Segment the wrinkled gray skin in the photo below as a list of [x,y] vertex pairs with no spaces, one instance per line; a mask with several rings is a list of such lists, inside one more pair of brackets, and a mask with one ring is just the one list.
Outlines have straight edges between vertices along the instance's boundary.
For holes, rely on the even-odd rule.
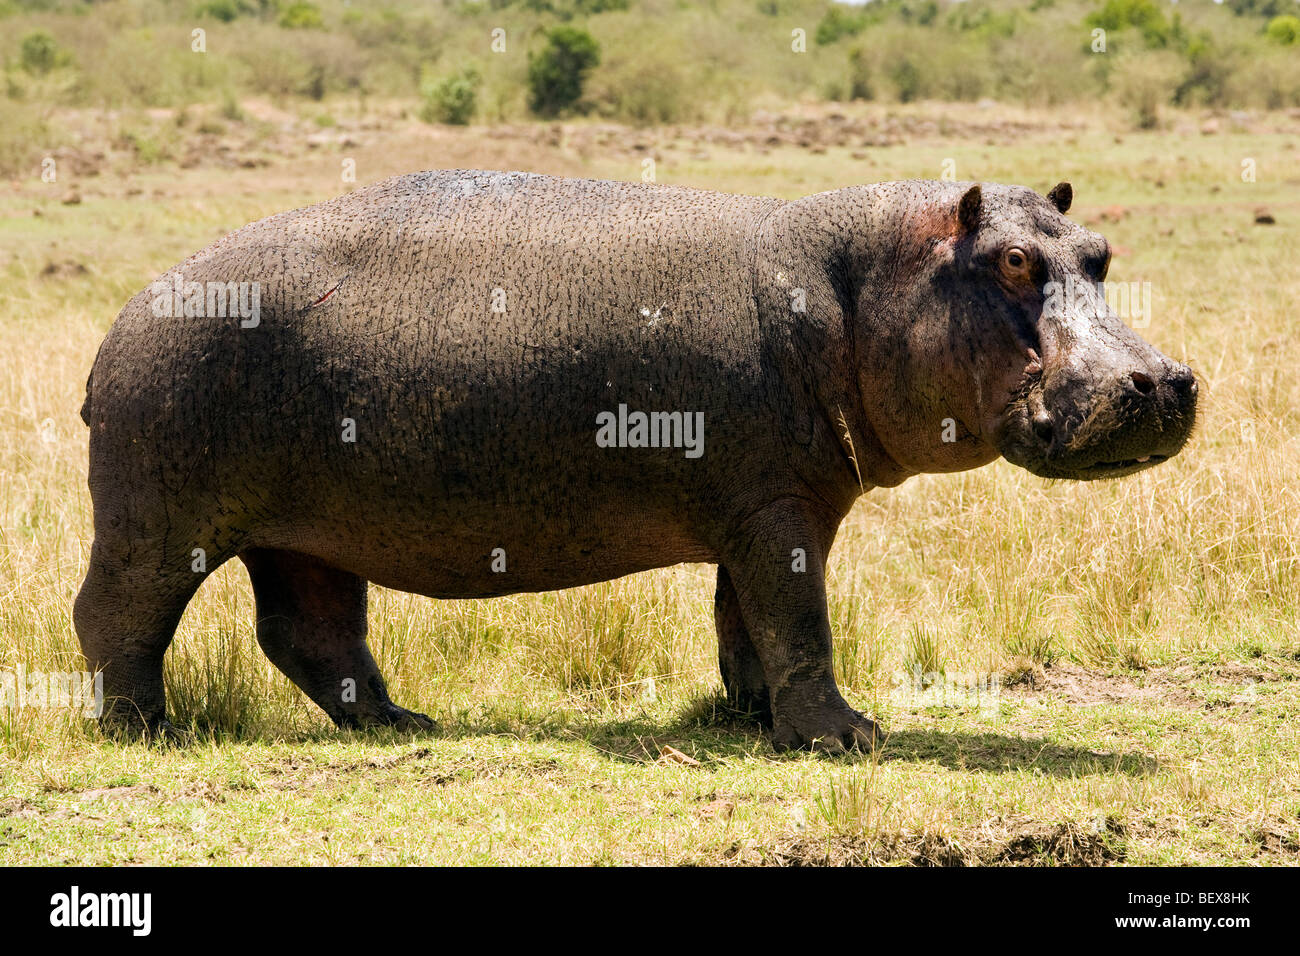
[[[1122,475],[1176,454],[1193,428],[1196,384],[1190,370],[1153,350],[1111,314],[1042,314],[1046,282],[1102,278],[1110,255],[1104,239],[1068,221],[1069,185],[1044,198],[1023,187],[914,181],[845,188],[789,202],[668,187],[472,171],[435,171],[404,176],[244,227],[177,266],[186,281],[260,282],[261,324],[242,329],[238,318],[156,318],[147,289],[122,310],[93,365],[83,417],[89,425],[95,542],[74,620],[88,664],[104,670],[108,728],[165,729],[162,660],[181,613],[206,574],[194,571],[194,549],[205,551],[207,573],[236,555],[248,566],[256,598],[258,640],[269,658],[340,725],[430,727],[428,719],[393,705],[365,642],[367,582],[439,598],[481,597],[572,587],[687,561],[717,563],[716,619],[722,675],[730,700],[769,724],[777,748],[872,746],[878,730],[843,700],[833,677],[823,568],[839,523],[867,488],[896,485],[915,473],[972,469],[1001,455],[1039,475],[1077,479]],[[692,460],[679,448],[600,448],[595,440],[598,413],[628,409],[705,413],[705,454]],[[1020,277],[1006,274],[1009,247],[1024,252]],[[506,571],[493,571],[495,548],[505,549]],[[356,442],[341,440],[347,418],[355,420]],[[496,289],[505,291],[505,312],[492,311]]]

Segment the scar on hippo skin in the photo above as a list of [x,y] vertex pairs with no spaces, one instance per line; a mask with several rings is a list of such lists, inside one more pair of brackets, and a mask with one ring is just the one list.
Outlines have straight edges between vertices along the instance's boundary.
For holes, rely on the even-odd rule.
[[[104,673],[104,729],[166,731],[163,659],[184,610],[206,576],[238,557],[252,579],[257,639],[266,656],[338,726],[432,728],[430,718],[394,705],[366,641],[368,584],[445,599],[493,597],[581,586],[685,562],[717,565],[714,615],[721,682],[729,702],[769,729],[774,749],[868,749],[883,737],[873,721],[846,703],[835,681],[825,570],[840,523],[864,493],[917,475],[975,468],[1001,457],[1043,478],[1104,479],[1134,473],[1180,453],[1195,424],[1197,382],[1191,370],[1143,341],[1093,294],[1053,315],[1044,309],[1046,283],[1102,279],[1108,248],[1104,238],[1063,217],[1074,196],[1065,182],[1044,197],[1020,185],[919,181],[850,186],[789,201],[683,188],[456,169],[404,175],[246,226],[185,261],[186,278],[202,283],[258,282],[265,324],[255,336],[228,322],[157,322],[147,287],[124,305],[99,351],[85,390],[95,537],[73,618],[88,669]],[[694,460],[673,448],[599,448],[590,429],[599,412],[618,407],[708,415],[709,452]],[[341,442],[334,423],[364,410],[364,437]],[[957,441],[935,441],[935,423],[951,419]]]
[[347,280],[348,276],[344,274],[331,288],[312,303],[308,308],[314,308],[323,304],[330,299],[341,286]]

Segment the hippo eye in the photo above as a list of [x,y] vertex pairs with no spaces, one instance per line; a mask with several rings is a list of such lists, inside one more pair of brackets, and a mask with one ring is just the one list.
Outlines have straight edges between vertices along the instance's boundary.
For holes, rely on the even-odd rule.
[[1018,247],[1011,247],[1003,253],[1003,265],[1006,271],[1013,275],[1022,275],[1028,272],[1029,261],[1028,256],[1024,250]]

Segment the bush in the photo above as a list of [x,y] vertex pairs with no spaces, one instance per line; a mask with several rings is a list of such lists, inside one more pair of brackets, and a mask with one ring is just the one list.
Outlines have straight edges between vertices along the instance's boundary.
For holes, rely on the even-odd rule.
[[212,19],[226,23],[232,22],[239,17],[241,13],[246,12],[236,0],[209,0],[209,2],[200,5],[195,12],[198,17]]
[[1216,47],[1210,34],[1204,31],[1189,40],[1185,53],[1188,63],[1188,72],[1174,94],[1174,102],[1179,105],[1187,105],[1197,101],[1209,104],[1218,104],[1224,102],[1227,83],[1233,69],[1226,55]]
[[1285,0],[1228,0],[1229,7],[1238,16],[1250,15],[1264,17],[1274,17],[1280,14]]
[[33,75],[45,75],[55,68],[66,64],[70,59],[68,55],[60,50],[52,35],[42,29],[24,35],[20,47],[20,66],[26,73]]
[[914,61],[909,57],[904,56],[893,64],[889,71],[890,78],[895,88],[896,95],[899,102],[906,103],[922,98],[923,93],[923,79],[921,71]]
[[298,0],[285,9],[279,18],[278,22],[281,27],[292,29],[322,29],[324,25],[320,10],[315,4],[302,0]]
[[1121,104],[1131,110],[1135,125],[1141,129],[1153,129],[1159,125],[1161,108],[1171,102],[1183,74],[1181,59],[1172,53],[1147,53],[1124,58],[1117,67],[1112,77]]
[[856,48],[849,56],[849,75],[848,96],[849,100],[870,100],[874,98],[874,90],[870,59],[867,51],[862,48]]
[[1275,18],[1269,22],[1266,32],[1270,39],[1284,45],[1293,45],[1300,44],[1300,19],[1292,15],[1283,15]]
[[427,123],[440,123],[454,125],[467,125],[476,111],[478,90],[481,78],[475,69],[470,68],[437,80],[429,80],[422,84],[421,92],[423,100],[419,113],[420,119]]
[[1090,27],[1104,29],[1111,33],[1130,27],[1139,29],[1148,48],[1158,48],[1167,46],[1173,32],[1170,25],[1153,0],[1107,0],[1103,8],[1088,15],[1085,19],[1085,24]]
[[640,126],[683,121],[700,116],[700,110],[690,94],[701,85],[690,81],[672,55],[650,55],[644,58],[638,57],[611,61],[592,80],[589,98],[595,111],[603,116]]
[[538,55],[530,53],[527,77],[530,109],[539,116],[552,117],[576,105],[582,95],[584,84],[588,74],[600,61],[599,47],[594,38],[583,29],[560,25],[547,32],[547,44]]
[[830,45],[847,36],[857,36],[867,25],[868,21],[865,14],[850,13],[838,6],[832,6],[819,22],[814,35],[815,42],[819,45]]

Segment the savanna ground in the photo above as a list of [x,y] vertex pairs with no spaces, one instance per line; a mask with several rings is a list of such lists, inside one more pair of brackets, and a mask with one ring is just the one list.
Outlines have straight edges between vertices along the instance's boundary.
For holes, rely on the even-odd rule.
[[[634,129],[590,123],[434,129],[378,107],[322,129],[309,118],[251,102],[238,120],[200,109],[145,114],[126,143],[109,115],[67,111],[57,119],[81,137],[55,154],[57,181],[25,177],[0,191],[0,668],[54,671],[81,667],[69,612],[90,552],[85,430],[77,413],[96,348],[125,299],[173,263],[244,222],[355,188],[341,174],[353,159],[358,185],[414,169],[476,165],[638,180],[652,157],[658,181],[790,197],[861,181],[940,176],[1023,183],[1044,191],[1062,178],[1075,184],[1075,217],[1105,232],[1116,248],[1111,280],[1151,282],[1154,314],[1142,334],[1201,375],[1201,418],[1193,443],[1174,461],[1117,483],[1048,483],[1002,462],[965,475],[927,476],[865,496],[843,526],[830,565],[837,673],[850,702],[880,717],[892,733],[874,757],[776,756],[763,736],[722,708],[712,625],[712,568],[688,565],[570,592],[448,603],[372,588],[371,643],[397,702],[436,717],[441,729],[426,737],[338,732],[257,650],[250,587],[237,561],[213,574],[189,608],[166,660],[172,721],[193,731],[195,743],[174,749],[102,742],[87,721],[66,711],[0,709],[0,864],[706,863],[1294,864],[1300,861],[1300,490],[1300,392],[1295,355],[1300,351],[1300,114],[1174,114],[1161,132],[1129,132],[1101,113],[923,105],[794,108],[735,127]],[[918,693],[899,673],[944,673],[939,688],[998,674],[998,694]],[[176,161],[142,166],[139,143],[166,140]]]

